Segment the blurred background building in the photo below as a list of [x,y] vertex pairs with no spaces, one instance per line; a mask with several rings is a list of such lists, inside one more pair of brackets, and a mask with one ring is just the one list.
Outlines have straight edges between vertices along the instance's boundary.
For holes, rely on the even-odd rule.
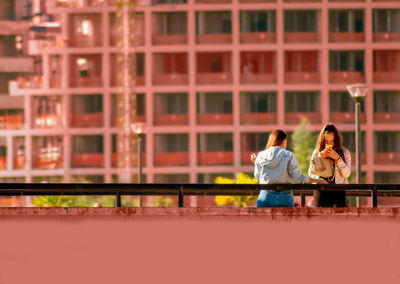
[[[308,117],[313,131],[320,131],[324,123],[334,122],[343,134],[345,147],[354,153],[354,103],[344,87],[349,84],[364,83],[370,88],[362,107],[362,165],[364,183],[400,183],[400,1],[275,0],[152,0],[129,7],[130,16],[134,18],[134,42],[129,50],[136,55],[135,77],[136,121],[147,123],[143,161],[144,180],[148,182],[212,183],[217,175],[231,177],[240,172],[253,172],[249,154],[265,147],[268,132],[278,128],[292,132],[298,125],[302,116]],[[118,160],[117,137],[121,131],[117,114],[118,94],[121,89],[118,83],[118,54],[122,51],[117,38],[121,32],[116,13],[117,0],[1,0],[0,8],[0,182],[118,182],[121,173]]]

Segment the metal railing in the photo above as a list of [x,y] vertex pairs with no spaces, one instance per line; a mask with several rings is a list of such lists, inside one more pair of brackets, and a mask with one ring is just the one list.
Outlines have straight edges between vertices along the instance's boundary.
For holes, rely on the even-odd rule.
[[52,195],[112,195],[116,196],[116,206],[121,208],[121,196],[125,195],[174,196],[178,196],[178,206],[183,208],[185,196],[255,196],[259,194],[260,189],[277,190],[277,191],[288,190],[293,190],[294,194],[301,197],[301,206],[305,206],[305,197],[313,195],[313,190],[328,191],[346,190],[346,196],[355,196],[372,197],[372,207],[377,207],[378,203],[378,197],[400,197],[400,184],[327,184],[323,185],[317,184],[230,184],[177,184],[145,183],[141,184],[133,183],[95,183],[91,184],[75,183],[0,183],[0,196],[29,196]]

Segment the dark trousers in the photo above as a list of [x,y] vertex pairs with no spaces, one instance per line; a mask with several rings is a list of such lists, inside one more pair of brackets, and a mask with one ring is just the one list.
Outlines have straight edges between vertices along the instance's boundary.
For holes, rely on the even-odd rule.
[[314,205],[317,207],[345,207],[347,206],[346,197],[346,192],[344,191],[326,191],[314,190]]

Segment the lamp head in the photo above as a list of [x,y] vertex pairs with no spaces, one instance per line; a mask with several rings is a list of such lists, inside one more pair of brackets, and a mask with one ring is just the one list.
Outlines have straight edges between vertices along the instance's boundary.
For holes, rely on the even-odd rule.
[[345,87],[353,99],[356,103],[361,103],[365,97],[369,88],[365,85],[349,85]]
[[131,129],[131,131],[135,134],[139,136],[144,134],[146,130],[146,124],[141,122],[136,122],[138,123],[133,123],[130,125]]

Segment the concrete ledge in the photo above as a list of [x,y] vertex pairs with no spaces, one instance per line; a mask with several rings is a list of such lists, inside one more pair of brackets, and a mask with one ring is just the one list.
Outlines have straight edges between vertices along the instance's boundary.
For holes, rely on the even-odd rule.
[[179,208],[175,207],[169,208],[155,208],[151,207],[139,208],[122,208],[108,207],[99,208],[87,207],[65,208],[14,208],[0,208],[0,216],[84,216],[133,216],[142,217],[149,216],[160,217],[164,216],[179,217],[210,217],[214,216],[227,217],[265,217],[273,219],[306,219],[320,217],[340,217],[349,218],[380,217],[400,220],[400,208],[385,207],[377,208],[357,208],[353,207],[345,208],[317,208],[313,207],[299,208],[256,208],[252,207],[246,208]]

